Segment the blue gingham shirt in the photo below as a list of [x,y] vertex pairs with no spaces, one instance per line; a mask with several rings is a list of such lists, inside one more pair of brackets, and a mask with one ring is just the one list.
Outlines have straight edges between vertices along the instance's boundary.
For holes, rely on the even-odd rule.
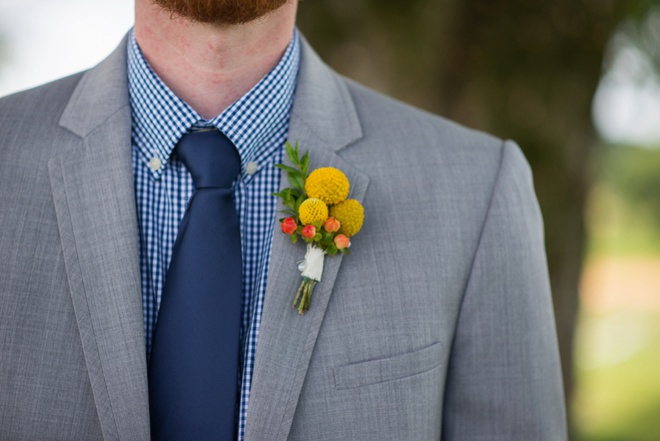
[[140,261],[146,351],[149,356],[166,273],[180,222],[194,190],[192,177],[182,164],[171,157],[172,151],[181,137],[194,126],[215,126],[233,142],[241,156],[242,170],[235,185],[234,200],[239,215],[243,257],[241,340],[243,346],[240,403],[238,419],[238,440],[243,441],[253,367],[266,286],[273,231],[275,224],[276,198],[270,194],[279,190],[280,171],[272,165],[281,162],[299,65],[300,45],[297,31],[276,67],[248,92],[215,118],[206,120],[172,92],[153,71],[144,57],[131,30],[128,42],[128,78],[132,118],[132,156],[139,227]]

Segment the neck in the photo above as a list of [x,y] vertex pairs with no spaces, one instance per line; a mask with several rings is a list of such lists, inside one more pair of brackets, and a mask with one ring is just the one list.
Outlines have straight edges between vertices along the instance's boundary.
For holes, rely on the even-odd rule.
[[135,36],[142,52],[152,68],[171,90],[205,119],[210,119],[218,115],[230,105],[247,92],[277,64],[291,39],[294,27],[297,2],[289,2],[266,16],[249,23],[240,25],[211,25],[194,22],[161,10],[148,0],[136,0]]

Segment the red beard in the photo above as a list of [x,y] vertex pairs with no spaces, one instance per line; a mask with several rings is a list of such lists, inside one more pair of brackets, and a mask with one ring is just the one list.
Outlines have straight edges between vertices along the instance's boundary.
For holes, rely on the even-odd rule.
[[158,5],[168,12],[199,22],[213,24],[228,24],[232,25],[250,22],[284,5],[289,0],[152,0],[154,4]]

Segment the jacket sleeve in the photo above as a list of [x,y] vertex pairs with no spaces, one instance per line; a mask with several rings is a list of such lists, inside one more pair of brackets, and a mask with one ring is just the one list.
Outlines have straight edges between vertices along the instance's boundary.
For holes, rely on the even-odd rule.
[[567,435],[561,373],[543,237],[543,223],[533,186],[530,168],[518,146],[509,140],[503,144],[500,167],[463,298],[451,351],[443,409],[443,441],[474,440],[537,440],[565,440]]

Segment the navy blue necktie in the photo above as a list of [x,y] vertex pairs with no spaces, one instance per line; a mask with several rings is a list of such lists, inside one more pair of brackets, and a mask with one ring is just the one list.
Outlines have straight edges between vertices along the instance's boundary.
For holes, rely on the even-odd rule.
[[180,141],[175,150],[176,155],[192,174],[195,190],[182,220],[167,273],[154,336],[149,368],[149,388],[152,440],[165,440],[228,441],[235,439],[235,423],[238,388],[239,340],[242,276],[242,264],[239,219],[233,202],[231,186],[240,171],[240,158],[234,145],[218,130],[188,133]]

